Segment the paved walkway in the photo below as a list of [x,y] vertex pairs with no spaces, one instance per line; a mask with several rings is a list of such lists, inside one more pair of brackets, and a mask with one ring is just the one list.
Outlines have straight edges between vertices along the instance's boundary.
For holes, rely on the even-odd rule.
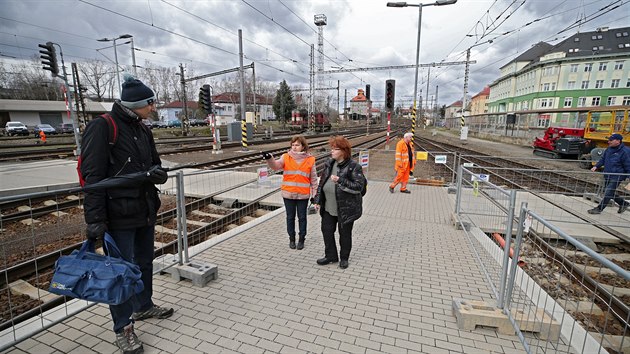
[[[303,251],[289,250],[283,213],[203,252],[198,259],[219,265],[219,278],[203,288],[194,287],[189,281],[174,282],[168,275],[156,276],[154,297],[156,304],[175,307],[176,313],[168,320],[151,320],[137,323],[137,333],[144,344],[145,353],[192,353],[199,352],[222,353],[236,352],[241,353],[330,353],[337,352],[360,353],[384,352],[389,353],[511,353],[523,351],[516,336],[499,335],[492,329],[459,331],[451,311],[452,299],[491,300],[490,291],[461,230],[456,230],[449,221],[453,207],[444,188],[417,186],[409,186],[413,194],[388,193],[386,182],[370,182],[364,204],[364,216],[355,224],[350,267],[342,271],[336,264],[318,266],[314,261],[323,255],[319,215],[310,215],[306,247]],[[46,353],[117,353],[107,306],[97,305],[17,345],[11,352]]]

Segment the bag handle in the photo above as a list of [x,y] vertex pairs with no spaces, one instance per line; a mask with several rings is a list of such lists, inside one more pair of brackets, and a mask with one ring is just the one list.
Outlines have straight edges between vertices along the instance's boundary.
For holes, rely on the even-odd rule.
[[121,253],[114,240],[109,233],[105,232],[103,240],[103,244],[107,252],[107,255],[111,257],[118,258],[122,258],[122,257]]

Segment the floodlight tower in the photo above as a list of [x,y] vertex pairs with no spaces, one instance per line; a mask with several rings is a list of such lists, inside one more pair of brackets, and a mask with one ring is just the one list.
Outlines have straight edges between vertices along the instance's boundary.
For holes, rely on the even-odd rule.
[[[314,16],[314,23],[318,28],[318,45],[317,80],[317,88],[324,88],[324,74],[322,73],[324,70],[324,28],[327,24],[327,17],[323,14],[318,14]],[[321,103],[321,98],[319,98],[317,106],[318,110],[322,110]]]

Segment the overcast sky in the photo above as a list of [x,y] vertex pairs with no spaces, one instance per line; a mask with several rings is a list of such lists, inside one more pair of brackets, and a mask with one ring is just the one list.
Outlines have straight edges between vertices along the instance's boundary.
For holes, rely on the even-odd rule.
[[[236,67],[239,63],[237,31],[242,29],[245,64],[256,62],[257,79],[277,83],[285,79],[290,86],[308,88],[310,44],[314,44],[317,52],[317,28],[312,21],[315,14],[325,14],[328,22],[324,29],[324,69],[402,65],[414,64],[418,29],[418,7],[394,8],[386,7],[386,0],[223,0],[219,1],[135,0],[0,0],[0,60],[9,63],[12,56],[22,60],[39,54],[37,44],[52,41],[62,46],[66,62],[80,62],[87,59],[113,60],[113,48],[97,50],[112,44],[97,42],[98,38],[114,38],[123,34],[133,34],[137,65],[143,66],[148,62],[158,66],[175,67],[181,63],[198,75]],[[614,28],[630,26],[630,0],[460,0],[454,5],[423,7],[420,52],[420,63],[465,61],[465,49],[478,43],[472,50],[469,85],[469,94],[473,96],[498,77],[500,67],[541,40],[553,44],[575,33],[591,31],[604,26]],[[371,85],[373,100],[376,106],[383,105],[385,79],[396,79],[396,103],[412,104],[414,68],[329,75],[325,86],[335,86],[340,79],[342,103],[345,89],[348,93],[348,100],[367,84]],[[429,100],[433,98],[437,85],[439,89],[439,104],[450,104],[463,96],[464,65],[431,68],[429,83]],[[118,62],[131,71],[131,51],[129,45],[118,46]],[[420,68],[418,90],[425,98],[428,70]]]

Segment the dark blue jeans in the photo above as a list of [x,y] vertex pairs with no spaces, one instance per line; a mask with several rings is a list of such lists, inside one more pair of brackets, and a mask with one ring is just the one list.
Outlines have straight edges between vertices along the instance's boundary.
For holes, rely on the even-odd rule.
[[142,275],[142,279],[144,286],[144,290],[140,293],[133,296],[127,301],[118,305],[110,305],[110,311],[114,325],[114,332],[118,333],[126,326],[132,322],[131,317],[133,313],[147,310],[153,306],[152,299],[152,264],[154,256],[154,225],[143,227],[144,228],[117,230],[109,230],[109,233],[117,244],[123,258],[128,261],[139,265]]
[[[331,260],[348,260],[349,258],[352,246],[352,238],[353,222],[350,222],[343,225],[339,222],[339,218],[337,216],[333,216],[324,210],[321,214],[322,219],[321,228],[325,246],[325,257]],[[339,233],[339,242],[340,246],[339,257],[337,254],[337,248],[334,234],[337,229]]]
[[296,236],[295,227],[295,223],[296,211],[299,225],[299,239],[303,241],[306,235],[307,229],[307,215],[308,199],[299,200],[295,199],[289,199],[283,198],[285,206],[287,218],[287,232],[289,236],[290,240],[294,241]]
[[611,199],[615,201],[619,206],[626,204],[625,200],[621,197],[616,197],[616,190],[621,182],[618,178],[612,177],[605,177],[605,193],[603,198],[598,206],[598,210],[604,210],[607,205]]

